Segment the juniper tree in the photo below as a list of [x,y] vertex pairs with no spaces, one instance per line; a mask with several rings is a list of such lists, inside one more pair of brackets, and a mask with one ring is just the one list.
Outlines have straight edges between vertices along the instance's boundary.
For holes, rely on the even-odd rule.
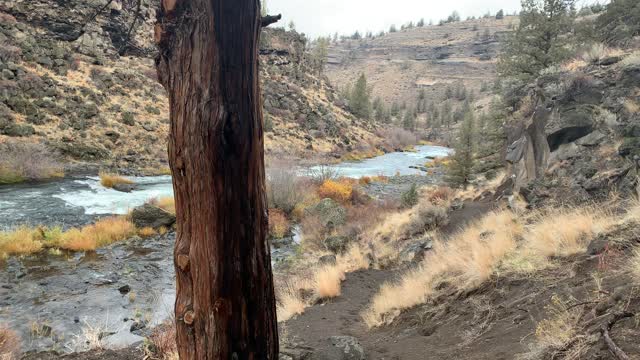
[[459,130],[454,146],[454,153],[449,164],[447,174],[447,181],[453,185],[458,186],[466,187],[473,178],[475,163],[475,153],[476,149],[475,138],[476,133],[475,122],[472,112],[468,112]]
[[416,124],[416,115],[413,109],[407,109],[404,114],[403,121],[403,129],[411,131],[415,130]]
[[640,2],[637,0],[615,0],[606,6],[606,11],[600,15],[597,21],[597,28],[601,34],[602,40],[610,44],[617,45],[628,45],[634,37],[640,35]]
[[567,47],[567,34],[571,31],[574,23],[573,9],[575,0],[522,0],[522,10],[520,14],[520,22],[518,28],[506,41],[498,63],[499,73],[503,76],[513,77],[524,81],[528,81],[538,76],[541,71],[568,58],[570,53]]
[[349,99],[349,106],[352,112],[357,116],[361,118],[368,118],[371,112],[370,91],[368,87],[365,75],[362,73],[359,77],[354,86]]

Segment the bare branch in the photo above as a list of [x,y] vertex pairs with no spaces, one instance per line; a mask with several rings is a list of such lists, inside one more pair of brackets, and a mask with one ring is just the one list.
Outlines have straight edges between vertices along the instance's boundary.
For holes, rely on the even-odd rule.
[[615,323],[620,320],[626,318],[635,316],[635,314],[628,312],[624,312],[613,315],[615,316],[606,324],[602,326],[601,331],[602,336],[610,351],[615,355],[618,360],[630,360],[629,356],[619,347],[615,343],[611,338],[609,332]]

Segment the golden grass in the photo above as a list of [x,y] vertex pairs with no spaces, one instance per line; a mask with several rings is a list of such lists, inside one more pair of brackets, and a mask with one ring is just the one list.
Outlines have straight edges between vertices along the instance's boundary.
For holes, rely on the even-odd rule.
[[75,251],[88,251],[109,245],[115,242],[124,240],[136,234],[135,226],[127,219],[123,217],[108,217],[79,229],[75,228],[64,231],[59,227],[50,228],[42,227],[31,229],[23,226],[11,231],[0,232],[0,257],[11,255],[26,255],[36,253],[45,248],[65,249]]
[[[305,308],[314,303],[316,299],[328,299],[340,296],[341,292],[341,284],[347,273],[370,267],[362,245],[357,244],[350,246],[346,253],[336,256],[336,264],[329,264],[312,266],[305,269],[305,275],[301,275],[289,278],[285,285],[279,287],[277,290],[278,306],[277,304],[278,321],[285,321],[296,315],[303,313]],[[302,292],[311,292],[312,296],[307,299],[303,299]]]
[[640,249],[635,249],[632,256],[629,261],[628,266],[633,277],[634,281],[636,284],[640,284]]
[[149,341],[152,346],[145,350],[149,358],[164,360],[180,360],[177,351],[177,346],[175,338],[176,336],[175,320],[169,320],[155,328],[149,337]]
[[42,239],[43,241],[42,235],[39,231],[22,226],[13,231],[4,232],[0,232],[0,254],[3,257],[9,255],[24,255],[34,253],[39,251],[43,248]]
[[99,174],[100,180],[101,185],[107,188],[112,188],[117,185],[124,184],[133,184],[135,183],[131,180],[115,174],[112,174],[104,172],[100,172]]
[[585,251],[590,241],[598,234],[610,228],[615,223],[613,215],[599,208],[587,206],[580,208],[571,208],[551,210],[532,216],[529,220],[533,224],[525,226],[524,219],[509,211],[501,211],[492,213],[476,223],[470,225],[447,242],[435,241],[434,249],[417,269],[407,272],[398,282],[384,284],[363,315],[364,320],[370,326],[377,326],[392,320],[400,311],[423,303],[434,294],[439,283],[445,281],[460,291],[473,289],[497,274],[507,272],[530,273],[551,265],[550,260],[554,257],[570,256]]
[[449,201],[443,199],[436,201],[438,203],[432,203],[429,196],[422,196],[417,205],[410,209],[400,212],[392,214],[373,229],[372,236],[376,239],[381,240],[400,241],[405,240],[413,236],[432,230],[436,227],[445,223],[447,218],[447,210],[449,206]]
[[153,236],[157,234],[156,230],[154,228],[150,227],[145,227],[143,228],[138,230],[138,236],[140,236],[142,238],[148,238]]

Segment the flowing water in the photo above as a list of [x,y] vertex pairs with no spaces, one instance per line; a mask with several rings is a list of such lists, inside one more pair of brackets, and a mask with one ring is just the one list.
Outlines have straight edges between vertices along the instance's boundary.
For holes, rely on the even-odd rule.
[[[23,349],[74,351],[80,350],[86,345],[86,334],[101,334],[105,347],[120,348],[142,340],[149,328],[162,322],[171,315],[175,296],[172,252],[175,233],[162,236],[128,241],[92,252],[83,253],[45,252],[32,256],[8,259],[4,264],[0,263],[0,325],[5,324],[21,333]],[[122,214],[152,198],[172,196],[171,178],[167,176],[134,178],[136,189],[129,194],[102,187],[98,178],[85,176],[46,183],[0,186],[0,228],[10,228],[21,224],[77,226],[88,223],[98,217],[114,214]],[[414,175],[422,172],[409,167],[423,165],[431,157],[448,155],[450,149],[434,146],[418,146],[415,152],[392,153],[359,162],[342,163],[334,166],[341,176],[354,177],[381,175]],[[299,240],[298,232],[296,228],[290,241],[278,241],[272,248],[272,260],[276,263],[292,255]],[[145,323],[144,329],[134,329]]]

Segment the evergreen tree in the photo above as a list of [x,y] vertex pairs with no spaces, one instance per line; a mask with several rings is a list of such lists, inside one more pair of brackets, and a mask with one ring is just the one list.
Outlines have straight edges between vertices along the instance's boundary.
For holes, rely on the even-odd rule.
[[567,48],[567,39],[565,35],[571,31],[574,23],[573,9],[575,0],[522,0],[522,10],[520,14],[520,22],[517,29],[506,42],[498,63],[498,69],[501,75],[517,78],[524,81],[528,81],[538,76],[541,71],[568,58],[570,54]]
[[371,110],[370,93],[364,73],[362,73],[356,82],[351,93],[349,104],[350,108],[355,115],[361,118],[369,118]]
[[397,32],[397,30],[395,25],[391,25],[389,31],[391,33]]
[[403,128],[406,130],[410,131],[414,131],[416,126],[416,116],[415,112],[411,109],[407,109],[405,112],[403,119]]
[[399,115],[400,111],[400,107],[397,102],[394,101],[392,104],[391,109],[391,115],[395,117]]
[[504,12],[501,8],[496,14],[495,18],[498,20],[500,20],[504,18]]
[[417,26],[420,27],[424,27],[425,23],[425,22],[424,18],[422,18],[417,22]]
[[317,70],[320,75],[323,71],[327,61],[328,51],[329,42],[330,42],[329,38],[320,37],[316,40],[315,45],[312,49],[310,59],[311,57],[312,67]]
[[451,160],[448,168],[447,181],[456,186],[466,187],[473,178],[475,164],[475,160],[474,156],[476,147],[475,140],[475,121],[472,113],[468,111],[460,128],[454,147],[455,154],[451,156]]

